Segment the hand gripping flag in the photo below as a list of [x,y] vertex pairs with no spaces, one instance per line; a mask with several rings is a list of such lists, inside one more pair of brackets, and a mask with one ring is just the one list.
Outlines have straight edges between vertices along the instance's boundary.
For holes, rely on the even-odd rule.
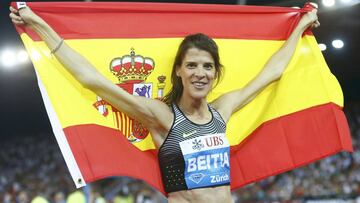
[[[242,87],[259,73],[266,62],[281,46],[293,30],[303,13],[309,11],[308,6],[301,9],[273,7],[179,4],[147,3],[98,3],[60,2],[58,3],[28,3],[32,10],[50,24],[66,43],[85,57],[108,79],[131,94],[151,98],[162,98],[171,87],[170,78],[171,67],[179,44],[185,35],[201,32],[213,37],[219,46],[221,59],[225,67],[225,76],[208,97],[209,102],[224,93]],[[226,132],[231,148],[231,185],[232,189],[303,165],[343,150],[352,151],[351,139],[346,119],[342,110],[343,98],[341,89],[336,79],[329,70],[311,32],[307,31],[299,41],[295,54],[281,79],[269,85],[250,103],[232,116]],[[109,176],[128,176],[141,179],[163,192],[157,157],[157,151],[147,130],[140,123],[114,108],[101,98],[80,85],[51,54],[44,42],[30,29],[18,26],[17,29],[35,67],[40,89],[53,130],[72,177],[78,188],[89,182]]]

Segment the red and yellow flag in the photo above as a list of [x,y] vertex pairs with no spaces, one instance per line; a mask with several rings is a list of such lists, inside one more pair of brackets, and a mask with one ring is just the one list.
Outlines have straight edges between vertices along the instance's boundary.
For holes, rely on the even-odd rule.
[[[133,95],[155,98],[162,98],[171,87],[170,78],[172,64],[179,44],[185,35],[201,32],[211,36],[219,45],[221,60],[225,67],[225,74],[221,82],[211,93],[208,98],[209,102],[225,92],[242,87],[259,73],[266,62],[281,46],[288,37],[304,12],[308,12],[309,8],[300,9],[275,7],[149,3],[66,3],[28,3],[32,10],[50,24],[66,43],[85,57],[107,78]],[[299,41],[294,57],[280,80],[271,84],[265,89],[250,103],[234,115],[228,123],[227,134],[231,147],[231,185],[233,189],[252,182],[298,167],[343,150],[352,151],[350,135],[346,119],[342,110],[343,98],[341,89],[337,81],[328,68],[311,32],[307,32]],[[75,184],[79,187],[89,182],[109,176],[128,176],[141,179],[163,192],[157,157],[157,151],[148,132],[140,123],[114,108],[92,92],[83,88],[65,69],[50,52],[44,42],[32,31],[23,27],[17,28],[35,66],[42,95],[54,132]]]

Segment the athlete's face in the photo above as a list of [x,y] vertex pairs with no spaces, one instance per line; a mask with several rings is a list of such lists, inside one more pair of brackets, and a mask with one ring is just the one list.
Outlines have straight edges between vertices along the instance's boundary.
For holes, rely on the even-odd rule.
[[178,77],[181,77],[182,83],[184,88],[182,96],[188,96],[194,99],[204,99],[207,95],[211,89],[216,75],[215,66],[214,60],[211,55],[207,51],[201,50],[197,48],[188,49],[182,62],[181,67],[178,68],[176,73]]

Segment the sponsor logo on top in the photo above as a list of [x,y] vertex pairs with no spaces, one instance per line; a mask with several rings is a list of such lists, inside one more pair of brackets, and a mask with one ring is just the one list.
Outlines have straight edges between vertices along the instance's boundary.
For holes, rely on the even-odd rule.
[[188,133],[183,133],[183,138],[184,138],[188,137],[197,133],[197,131],[195,130],[193,131],[192,131]]
[[225,138],[225,134],[221,133],[219,134],[215,134],[202,136],[183,141],[180,143],[183,155],[197,152],[201,150],[202,151],[208,150],[221,148],[227,146],[229,146],[228,140]]

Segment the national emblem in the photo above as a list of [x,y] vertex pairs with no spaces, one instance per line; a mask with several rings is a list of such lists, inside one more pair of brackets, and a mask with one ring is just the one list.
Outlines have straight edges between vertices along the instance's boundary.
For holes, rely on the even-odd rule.
[[[147,83],[145,82],[147,78],[151,73],[155,66],[154,60],[148,57],[144,57],[140,55],[136,55],[134,50],[132,47],[130,54],[115,58],[110,62],[110,71],[118,78],[119,82],[117,85],[129,93],[138,96],[143,96],[148,98],[152,98],[153,87],[152,83]],[[150,133],[142,124],[116,109],[116,108],[110,105],[105,101],[98,97],[97,98],[97,102],[95,102],[93,106],[104,116],[108,116],[108,109],[103,107],[107,105],[111,106],[112,111],[116,121],[116,126],[127,138],[131,142],[139,142],[145,138]]]

